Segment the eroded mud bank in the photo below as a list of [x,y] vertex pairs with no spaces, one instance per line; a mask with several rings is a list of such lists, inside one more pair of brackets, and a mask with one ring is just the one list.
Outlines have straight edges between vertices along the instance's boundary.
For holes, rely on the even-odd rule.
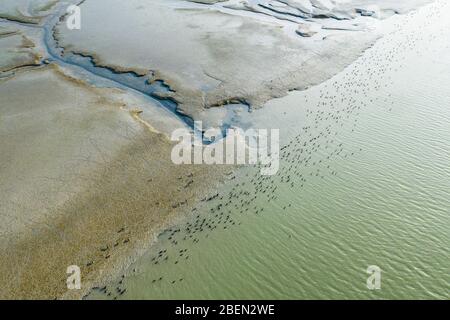
[[[153,132],[133,117],[133,113],[127,109],[128,100],[114,89],[96,89],[66,75],[57,67],[53,65],[22,73],[0,84],[0,104],[2,108],[0,131],[1,141],[1,198],[2,242],[0,250],[1,260],[1,298],[60,298],[66,291],[66,267],[75,263],[82,268],[86,288],[118,269],[141,248],[148,246],[157,230],[181,213],[209,190],[213,181],[220,181],[221,170],[207,166],[176,166],[170,162],[171,144],[164,135]],[[73,297],[80,297],[82,292],[77,291]]]
[[87,0],[81,6],[84,19],[82,31],[73,32],[60,25],[57,35],[60,44],[68,51],[80,52],[93,56],[96,64],[131,70],[152,70],[158,79],[163,79],[174,91],[163,95],[170,96],[179,103],[178,110],[194,118],[199,118],[203,109],[230,104],[241,103],[256,107],[273,98],[285,95],[289,90],[302,89],[321,82],[336,74],[353,61],[381,35],[377,27],[381,20],[393,14],[406,12],[429,1],[396,2],[386,1],[380,3],[372,1],[285,1],[229,1],[211,4],[174,0],[167,1],[153,0],[142,3],[138,0],[126,1]]
[[[187,213],[196,202],[221,181],[230,168],[202,166],[175,166],[170,160],[171,144],[163,134],[183,124],[154,107],[155,101],[147,99],[123,82],[105,77],[74,61],[67,61],[49,53],[42,40],[51,29],[46,29],[46,17],[64,2],[26,0],[1,2],[0,17],[21,23],[16,26],[0,21],[0,107],[0,169],[1,233],[0,294],[1,298],[79,298],[91,287],[115,275],[151,244],[156,234],[173,220]],[[212,123],[228,116],[226,108],[208,109],[226,104],[231,108],[257,107],[273,97],[284,95],[288,90],[305,88],[338,72],[352,61],[380,35],[376,28],[379,19],[365,11],[355,11],[355,4],[350,18],[338,19],[337,7],[323,8],[325,1],[245,2],[243,8],[235,0],[206,5],[197,1],[118,1],[86,0],[82,7],[82,31],[67,31],[61,23],[56,34],[66,53],[78,53],[111,71],[135,73],[136,77],[149,77],[149,82],[170,86],[156,94],[177,101],[178,110],[196,119],[206,119]],[[85,283],[82,292],[65,292],[66,266],[76,264],[82,268]],[[299,23],[314,25],[308,37],[299,35]],[[299,14],[309,2],[314,12],[305,19]],[[402,10],[383,9],[384,17]],[[405,5],[406,12],[414,5]],[[412,1],[415,5],[426,1]]]

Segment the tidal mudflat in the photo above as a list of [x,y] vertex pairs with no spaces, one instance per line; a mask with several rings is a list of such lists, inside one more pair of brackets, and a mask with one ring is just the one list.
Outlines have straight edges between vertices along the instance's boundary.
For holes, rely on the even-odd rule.
[[[264,177],[252,168],[240,169],[236,179],[225,184],[216,197],[208,203],[204,203],[182,222],[161,233],[157,244],[115,281],[94,290],[87,298],[126,299],[415,299],[448,299],[449,249],[450,234],[447,227],[450,221],[449,183],[450,171],[447,164],[450,152],[448,124],[450,96],[448,89],[450,69],[450,60],[446,58],[450,50],[448,13],[450,5],[439,2],[393,22],[388,35],[341,73],[322,84],[302,92],[293,92],[283,98],[272,100],[254,114],[255,122],[285,124],[282,137],[287,137],[282,148],[282,165],[277,176]],[[380,290],[369,290],[366,285],[366,268],[375,264],[382,269],[382,285]]]
[[[1,268],[2,297],[54,298],[62,295],[66,290],[64,266],[76,264],[84,269],[86,284],[100,276],[102,272],[123,263],[124,255],[128,258],[143,244],[139,241],[152,242],[153,232],[174,216],[177,210],[186,209],[210,179],[217,179],[218,171],[213,172],[207,167],[185,167],[172,165],[165,160],[170,157],[171,145],[165,135],[154,132],[135,118],[133,109],[127,110],[128,99],[109,89],[95,89],[66,75],[57,66],[49,66],[23,73],[1,83],[0,89],[2,110],[0,135],[2,140],[1,151],[2,173],[1,198],[2,206],[0,213],[2,220]],[[27,88],[26,95],[21,88]]]
[[[95,1],[85,1],[82,6],[85,32],[71,32],[61,25],[56,36],[60,45],[67,50],[92,56],[96,64],[105,65],[120,70],[152,71],[156,79],[162,79],[174,90],[169,95],[176,100],[180,111],[198,119],[204,109],[234,103],[248,104],[253,108],[260,107],[266,100],[285,95],[289,90],[303,89],[323,81],[337,73],[354,60],[378,38],[377,23],[394,12],[405,12],[429,1],[404,2],[400,5],[389,2],[392,6],[382,5],[378,15],[370,16],[370,2],[346,2],[312,1],[289,2],[269,1],[228,1],[205,5],[186,1],[173,0],[165,1],[158,0],[142,1],[99,0]],[[319,31],[309,37],[301,37],[298,28],[310,26]],[[367,7],[367,12],[358,10]],[[308,3],[309,7],[301,6]]]
[[[448,214],[447,180],[436,179],[448,175],[444,164],[448,147],[443,121],[446,110],[435,109],[449,101],[444,89],[433,83],[445,83],[447,47],[448,25],[442,22],[449,6],[443,1],[423,7],[432,1],[204,1],[117,1],[113,0],[57,1],[3,1],[0,5],[0,237],[0,298],[269,298],[274,297],[295,298],[366,297],[354,281],[365,263],[376,260],[391,272],[391,288],[397,287],[402,275],[420,274],[401,293],[389,288],[383,297],[444,297],[442,281],[445,271]],[[275,178],[255,175],[254,169],[203,165],[177,166],[169,160],[173,144],[168,137],[175,128],[190,127],[194,119],[245,127],[282,128],[283,168]],[[67,30],[63,17],[69,4],[79,4],[82,12],[82,30]],[[81,290],[66,290],[66,268],[70,265],[81,266],[83,283]],[[411,126],[420,128],[423,139],[415,139]],[[414,79],[414,72],[422,77],[404,88],[405,79]],[[341,267],[328,279],[332,262]],[[377,236],[374,246],[366,250],[368,239]],[[413,168],[422,179],[418,188],[412,188],[417,181]],[[430,254],[422,255],[421,247],[430,249]],[[414,53],[423,54],[426,65]],[[440,100],[431,98],[433,88]],[[421,64],[420,72],[410,67]],[[367,186],[368,178],[377,188]],[[412,262],[404,268],[401,261]]]
[[20,22],[34,24],[38,24],[42,22],[45,17],[49,15],[52,9],[59,0],[3,0],[0,6],[0,18],[4,18]]

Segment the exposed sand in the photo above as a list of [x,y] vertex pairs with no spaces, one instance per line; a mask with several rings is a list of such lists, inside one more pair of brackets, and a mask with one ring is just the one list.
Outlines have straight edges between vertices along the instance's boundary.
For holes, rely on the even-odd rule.
[[[133,98],[131,93],[115,89],[97,89],[80,80],[77,72],[41,63],[47,58],[38,37],[41,31],[0,25],[0,78],[0,118],[0,237],[0,298],[80,298],[92,287],[117,274],[153,241],[157,232],[178,217],[187,214],[192,206],[218,183],[231,168],[219,166],[176,166],[170,160],[171,144],[165,135],[178,125],[175,119],[165,116],[147,100]],[[283,1],[220,2],[214,1],[149,0],[145,1],[87,0],[82,6],[82,31],[70,31],[59,28],[60,41],[67,49],[94,55],[97,62],[123,70],[137,70],[140,74],[155,71],[155,79],[163,79],[177,91],[167,93],[181,103],[180,109],[196,118],[206,117],[211,123],[226,116],[223,108],[205,112],[210,107],[224,104],[245,102],[257,107],[273,97],[282,96],[290,89],[301,89],[322,81],[339,72],[380,36],[375,27],[378,20],[352,11],[364,1],[347,1],[327,9],[328,1],[287,0]],[[0,17],[35,25],[41,23],[54,1],[38,0],[7,1],[0,3]],[[82,268],[83,290],[66,292],[66,267],[74,264]],[[391,1],[382,1],[380,18],[412,9],[423,0],[397,6]],[[303,23],[309,37],[299,36],[299,23]],[[336,15],[347,15],[346,20],[338,20]],[[216,3],[207,6],[196,2]]]
[[3,73],[2,76],[8,72],[14,69],[27,66],[35,66],[40,64],[41,55],[35,49],[35,43],[20,31],[16,29],[7,27],[0,27],[0,72]]
[[[81,6],[83,17],[83,28],[76,32],[67,30],[63,23],[58,29],[59,44],[69,50],[93,56],[97,64],[130,70],[152,70],[176,91],[171,94],[180,104],[178,109],[197,119],[205,108],[232,103],[245,103],[257,108],[272,98],[283,96],[291,89],[303,89],[328,79],[353,61],[380,36],[376,29],[378,21],[375,14],[368,17],[371,5],[377,1],[340,1],[336,3],[324,0],[304,1],[228,1],[207,5],[178,0],[151,0],[144,2],[137,0],[124,1],[116,0],[87,0]],[[400,6],[392,1],[381,2],[380,19],[394,12],[407,11],[426,1],[401,1]],[[295,31],[300,23],[317,26],[320,32],[309,38],[300,37]],[[364,7],[366,11],[356,11]]]
[[26,23],[37,24],[41,22],[44,17],[48,14],[48,11],[60,0],[2,0],[0,4],[0,18],[4,18],[12,20]]
[[75,264],[82,268],[83,291],[71,291],[67,297],[79,299],[92,284],[92,280],[98,281],[124,266],[123,260],[130,259],[138,249],[149,245],[158,229],[182,212],[186,212],[195,199],[204,195],[209,189],[212,181],[219,181],[222,173],[220,168],[208,166],[175,166],[170,161],[171,145],[165,136],[153,132],[136,120],[130,112],[121,109],[127,103],[118,97],[116,90],[91,88],[81,82],[65,76],[55,65],[22,73],[0,84],[0,140],[0,174],[2,178],[0,197],[1,241],[0,250],[0,298],[60,298],[66,291],[66,267]]

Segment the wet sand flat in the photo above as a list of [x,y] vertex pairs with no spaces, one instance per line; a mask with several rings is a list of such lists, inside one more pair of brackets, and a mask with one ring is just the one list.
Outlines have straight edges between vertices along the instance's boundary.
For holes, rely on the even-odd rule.
[[[131,112],[122,109],[126,104],[114,90],[92,88],[81,82],[67,76],[54,65],[22,73],[0,84],[1,123],[0,127],[1,147],[1,226],[0,269],[2,287],[0,294],[1,298],[58,298],[66,292],[66,268],[70,265],[79,265],[83,273],[83,288],[87,289],[93,280],[98,280],[120,269],[138,250],[151,242],[155,232],[183,210],[187,210],[192,201],[207,191],[206,187],[219,178],[220,170],[200,166],[192,167],[172,165],[170,161],[171,145],[165,135],[155,133],[134,118]],[[84,291],[75,291],[71,297],[80,298]]]
[[143,2],[137,0],[127,1],[88,1],[81,5],[83,16],[83,28],[75,33],[61,24],[57,34],[59,44],[67,50],[93,56],[97,65],[107,65],[120,70],[154,71],[155,78],[164,80],[175,91],[170,95],[179,102],[179,109],[195,118],[205,108],[236,102],[246,103],[255,108],[271,98],[286,94],[289,89],[301,89],[320,82],[339,71],[358,57],[362,51],[372,44],[379,35],[375,32],[356,31],[351,33],[335,32],[321,34],[313,39],[304,39],[295,33],[296,24],[288,24],[283,20],[260,14],[245,15],[246,11],[196,4],[184,1],[166,1],[154,0]]
[[[306,91],[293,92],[282,98],[273,100],[252,114],[260,127],[283,125],[280,135],[282,142],[280,169],[276,176],[264,177],[254,168],[246,168],[236,174],[237,178],[220,189],[217,197],[161,235],[157,244],[127,270],[125,276],[92,291],[90,299],[395,299],[448,299],[449,249],[450,168],[448,164],[450,149],[448,124],[450,120],[450,54],[449,21],[450,2],[440,1],[392,21],[391,31],[353,64],[331,79]],[[381,290],[371,290],[367,285],[367,267],[376,265],[382,270]]]
[[[6,1],[0,4],[0,25],[0,235],[0,298],[81,298],[93,287],[121,276],[128,266],[151,247],[162,230],[192,212],[192,208],[216,188],[234,168],[219,166],[177,166],[170,161],[172,145],[167,136],[174,128],[187,126],[176,113],[161,107],[161,102],[122,83],[101,79],[101,74],[58,56],[45,38],[65,10],[61,1],[34,0]],[[82,3],[82,30],[66,30],[63,20],[56,29],[57,44],[65,48],[65,52],[92,56],[94,63],[119,71],[135,71],[137,76],[148,76],[150,84],[160,81],[170,87],[155,95],[173,99],[178,110],[196,119],[207,118],[212,124],[233,115],[224,105],[250,106],[277,105],[275,97],[284,96],[289,90],[302,89],[320,83],[345,68],[383,34],[378,27],[381,21],[397,13],[405,13],[429,1],[424,0],[395,2],[389,1],[376,2],[381,11],[373,11],[374,1],[285,0],[281,1],[211,1],[151,0],[147,1],[87,0]],[[66,291],[66,267],[78,264],[82,270],[82,291]],[[272,109],[271,113],[280,117],[266,117],[265,123],[283,124],[282,116]],[[247,112],[245,122],[265,115]]]
[[18,30],[13,28],[0,27],[0,72],[4,73],[20,67],[29,66],[37,66],[40,61],[40,54],[35,50],[35,46],[32,40]]
[[48,12],[59,0],[2,0],[0,7],[0,18],[4,18],[26,23],[37,24],[41,22]]

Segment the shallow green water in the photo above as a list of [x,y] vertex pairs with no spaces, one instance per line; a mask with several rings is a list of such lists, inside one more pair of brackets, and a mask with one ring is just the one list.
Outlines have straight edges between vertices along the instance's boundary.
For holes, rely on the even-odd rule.
[[[401,30],[385,38],[344,72],[320,86],[273,101],[264,112],[278,114],[279,118],[266,116],[274,126],[283,124],[282,137],[287,146],[283,151],[282,165],[276,177],[262,177],[255,168],[245,168],[225,185],[217,198],[205,202],[183,222],[161,235],[158,244],[133,266],[120,284],[116,282],[108,285],[109,296],[98,291],[92,293],[91,298],[204,299],[291,299],[450,298],[450,37],[450,23],[444,21],[427,23],[438,12],[431,8],[405,20]],[[366,286],[368,265],[378,265],[382,270],[381,289],[371,291]],[[116,287],[127,290],[118,296]]]

